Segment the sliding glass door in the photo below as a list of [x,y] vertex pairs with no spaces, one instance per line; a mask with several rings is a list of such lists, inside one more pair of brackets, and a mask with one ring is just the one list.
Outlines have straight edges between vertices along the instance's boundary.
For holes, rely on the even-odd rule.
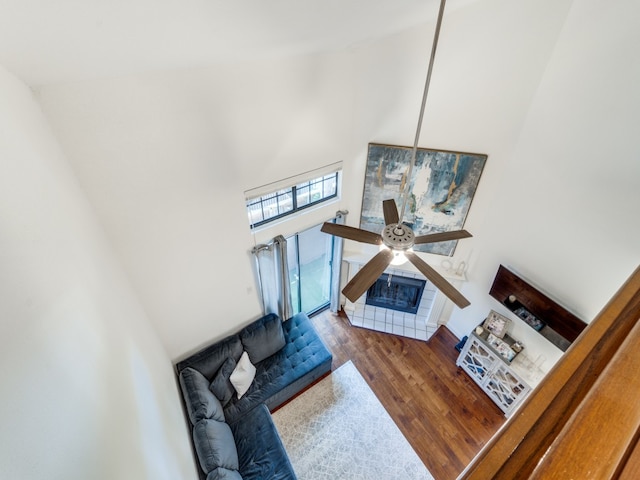
[[331,264],[333,245],[333,236],[320,232],[321,225],[316,226],[287,238],[288,262],[289,266],[293,309],[295,313],[302,312],[310,314],[324,308],[329,304],[331,292]]

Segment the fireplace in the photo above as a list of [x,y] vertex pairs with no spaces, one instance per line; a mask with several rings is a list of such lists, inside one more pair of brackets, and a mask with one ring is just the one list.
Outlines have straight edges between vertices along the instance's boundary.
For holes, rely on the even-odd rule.
[[[416,305],[410,310],[416,313],[407,313],[389,305],[389,299],[379,299],[382,303],[371,304],[373,299],[368,297],[377,296],[375,291],[370,295],[364,294],[353,303],[346,298],[343,308],[353,326],[402,336],[426,341],[434,334],[439,326],[447,324],[451,309],[446,307],[448,302],[447,297],[437,290],[432,282],[426,281],[422,291],[422,297],[413,297]],[[414,279],[420,283],[424,282],[424,277],[409,265],[396,267],[390,266],[383,272],[387,275],[381,275],[382,287],[389,287],[388,283],[398,281],[407,280],[415,286]],[[370,255],[345,255],[344,260],[347,274],[345,280],[350,281],[360,272],[370,259]],[[459,286],[465,279],[464,275],[458,275],[449,271],[444,271],[442,275],[455,286]]]
[[366,296],[366,304],[413,314],[417,314],[422,295],[425,287],[426,281],[418,278],[410,278],[402,276],[387,274],[382,274],[378,279],[368,290]]

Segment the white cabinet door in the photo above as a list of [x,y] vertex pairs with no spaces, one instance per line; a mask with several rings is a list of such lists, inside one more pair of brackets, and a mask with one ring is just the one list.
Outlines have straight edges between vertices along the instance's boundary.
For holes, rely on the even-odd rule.
[[481,386],[483,386],[487,377],[492,370],[495,363],[499,360],[495,354],[477,338],[472,335],[467,341],[458,359],[458,365],[464,368],[475,381]]
[[484,389],[499,407],[508,415],[526,395],[531,388],[522,380],[505,364],[496,364],[495,368],[488,376]]

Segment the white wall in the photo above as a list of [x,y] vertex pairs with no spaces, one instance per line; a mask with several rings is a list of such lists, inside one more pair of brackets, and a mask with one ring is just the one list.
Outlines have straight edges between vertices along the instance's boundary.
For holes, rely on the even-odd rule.
[[[40,100],[79,178],[125,265],[140,298],[173,359],[232,331],[262,314],[252,270],[251,247],[269,234],[292,233],[312,225],[307,218],[288,231],[269,231],[254,239],[249,229],[243,191],[343,159],[348,150],[352,106],[345,78],[348,67],[340,55],[258,64],[223,65],[215,68],[64,85],[40,90]],[[330,217],[338,207],[334,204],[313,214],[316,224]]]
[[[634,212],[640,202],[640,170],[634,132],[639,131],[640,67],[634,48],[640,40],[636,23],[640,10],[636,1],[602,2],[596,0],[511,2],[503,0],[486,0],[445,15],[420,142],[421,146],[488,154],[488,160],[465,226],[475,237],[460,242],[452,261],[469,263],[468,281],[462,290],[473,304],[464,310],[454,309],[448,326],[459,338],[469,333],[492,309],[512,315],[487,294],[500,263],[509,266],[589,323],[640,262],[640,224]],[[354,129],[356,145],[362,147],[352,165],[354,179],[363,179],[367,142],[412,145],[419,104],[433,28],[429,27],[394,37],[354,51],[357,90]],[[562,355],[560,351],[514,317],[512,335],[523,340],[531,357],[543,361],[546,370]],[[362,188],[353,188],[343,199],[353,214],[349,221],[357,225]],[[438,266],[444,257],[425,254],[426,259]],[[350,242],[346,248],[358,250],[358,246]]]
[[[529,109],[515,148],[507,165],[495,199],[486,214],[486,222],[478,232],[482,235],[474,245],[477,255],[469,291],[472,302],[469,313],[480,316],[483,308],[498,306],[495,301],[487,302],[485,296],[498,263],[509,265],[586,321],[591,321],[614,293],[640,263],[640,223],[637,212],[640,201],[640,167],[636,137],[640,127],[640,63],[638,59],[640,3],[632,1],[579,0],[573,2]],[[459,335],[469,330],[474,322],[473,316],[464,311],[455,313],[450,326]],[[523,335],[530,330],[518,322],[521,329]],[[549,361],[554,352],[548,352]]]
[[[429,25],[339,53],[260,64],[228,64],[207,69],[47,87],[38,96],[79,178],[124,263],[141,300],[172,358],[177,358],[253,319],[260,311],[248,250],[260,239],[250,236],[245,215],[242,191],[340,160],[344,161],[344,196],[340,201],[316,213],[312,219],[282,224],[267,233],[292,233],[330,216],[338,207],[349,209],[348,224],[358,225],[367,143],[412,144],[434,25]],[[631,127],[637,127],[637,95],[630,85],[637,78],[636,65],[628,56],[637,37],[630,24],[638,9],[630,2],[605,3],[588,0],[535,1],[482,0],[445,15],[420,146],[489,154],[488,161],[465,226],[475,237],[460,242],[453,261],[470,263],[465,291],[473,306],[454,313],[449,327],[461,337],[498,305],[487,293],[499,264],[510,265],[586,320],[590,320],[638,263],[638,251],[632,242],[639,230],[629,209],[638,204],[638,173],[631,152]],[[515,327],[529,349],[547,349],[550,364],[560,353],[533,332]],[[428,260],[438,265],[444,257],[427,255]],[[608,176],[628,182],[597,181]],[[360,247],[348,242],[349,251]]]
[[146,318],[64,156],[30,90],[0,67],[0,265],[0,387],[3,395],[0,411],[0,477],[4,479],[178,479],[197,478],[170,360]]

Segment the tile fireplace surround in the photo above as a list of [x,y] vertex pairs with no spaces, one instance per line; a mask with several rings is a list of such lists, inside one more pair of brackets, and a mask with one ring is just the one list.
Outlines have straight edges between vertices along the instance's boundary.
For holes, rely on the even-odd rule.
[[[417,314],[405,313],[390,309],[365,304],[366,292],[354,303],[346,299],[343,309],[353,326],[399,335],[422,340],[426,340],[434,334],[439,325],[446,324],[450,314],[450,303],[447,299],[431,282],[427,281],[422,296]],[[363,255],[346,255],[343,259],[343,272],[346,272],[348,282],[369,259]],[[398,266],[391,266],[383,273],[410,278],[425,278],[409,263]],[[448,273],[437,269],[449,282],[458,288],[465,280],[465,276]],[[445,308],[448,303],[449,308]]]

